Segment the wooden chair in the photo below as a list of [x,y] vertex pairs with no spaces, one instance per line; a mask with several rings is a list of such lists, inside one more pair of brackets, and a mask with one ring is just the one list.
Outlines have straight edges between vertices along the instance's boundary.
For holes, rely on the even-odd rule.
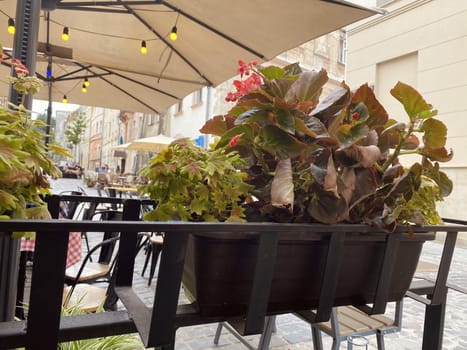
[[395,309],[394,320],[384,315],[369,315],[352,306],[345,306],[333,308],[330,321],[310,325],[312,329],[313,342],[315,350],[323,350],[321,331],[333,338],[331,350],[338,350],[341,342],[346,341],[348,350],[352,349],[352,344],[351,339],[358,337],[365,337],[369,335],[376,335],[377,344],[378,350],[385,350],[384,339],[384,334],[399,332],[401,328],[403,303],[402,300],[396,303]]
[[63,306],[66,308],[79,304],[81,310],[87,313],[95,312],[101,305],[105,304],[107,293],[107,289],[90,284],[82,283],[83,284],[78,284],[73,287],[71,286],[66,286],[63,291]]
[[[330,321],[311,325],[313,344],[313,350],[323,350],[321,331],[333,337],[332,350],[339,350],[341,342],[346,341],[348,350],[352,350],[352,338],[365,337],[369,335],[376,335],[378,350],[385,350],[384,335],[397,332],[401,330],[402,313],[403,304],[402,300],[396,303],[395,309],[394,320],[384,315],[369,315],[352,306],[333,307]],[[224,327],[247,347],[252,350],[267,350],[269,346],[271,337],[275,327],[275,316],[266,317],[264,330],[257,347],[255,347],[247,341],[232,327],[226,322],[219,323],[214,339],[214,344],[218,344],[222,328]]]

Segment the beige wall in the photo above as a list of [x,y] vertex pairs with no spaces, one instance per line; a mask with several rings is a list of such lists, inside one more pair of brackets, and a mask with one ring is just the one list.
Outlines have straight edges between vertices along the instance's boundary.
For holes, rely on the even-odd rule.
[[377,95],[392,114],[399,114],[401,110],[396,108],[393,102],[388,103],[390,98],[388,90],[391,85],[399,80],[409,83],[418,89],[429,103],[439,110],[439,116],[448,126],[448,146],[454,149],[454,158],[446,169],[454,181],[455,191],[440,207],[441,213],[446,216],[467,219],[467,204],[465,200],[467,192],[467,38],[467,0],[395,0],[387,2],[386,7],[389,11],[385,16],[375,16],[372,20],[351,29],[348,36],[348,57],[346,71],[346,80],[350,86],[355,87],[364,82],[374,84]]

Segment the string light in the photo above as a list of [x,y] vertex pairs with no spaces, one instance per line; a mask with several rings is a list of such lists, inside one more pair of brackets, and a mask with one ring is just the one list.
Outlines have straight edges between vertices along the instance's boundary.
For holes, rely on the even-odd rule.
[[177,40],[178,35],[177,34],[177,28],[178,27],[174,26],[173,27],[170,34],[170,39],[173,41]]
[[142,54],[146,54],[147,52],[146,40],[145,42],[144,39],[141,43],[140,51]]
[[85,88],[89,87],[90,83],[87,77],[85,77],[84,81],[83,86],[87,87]]
[[83,83],[81,91],[84,93],[88,92],[87,91],[87,88],[85,84]]
[[62,103],[67,104],[68,103],[68,99],[66,95],[64,95],[62,99]]
[[11,18],[9,18],[8,21],[8,28],[7,26],[8,33],[13,34],[11,35],[15,34],[15,23],[13,19]]
[[69,29],[68,27],[64,27],[61,37],[63,41],[68,41],[69,39]]

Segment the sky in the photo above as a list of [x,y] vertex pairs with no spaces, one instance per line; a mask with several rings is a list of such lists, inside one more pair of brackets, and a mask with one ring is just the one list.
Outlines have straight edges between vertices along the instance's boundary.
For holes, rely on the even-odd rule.
[[[46,111],[48,107],[48,101],[34,99],[33,101],[32,108],[33,116],[36,115],[46,113]],[[79,105],[73,104],[66,104],[55,102],[53,102],[52,107],[52,116],[55,116],[56,111],[74,111],[79,108]]]

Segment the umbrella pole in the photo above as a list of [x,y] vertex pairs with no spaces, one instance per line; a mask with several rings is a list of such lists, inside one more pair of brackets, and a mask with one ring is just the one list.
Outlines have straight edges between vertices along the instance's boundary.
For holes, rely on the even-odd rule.
[[[45,145],[48,146],[50,139],[51,126],[52,110],[52,82],[51,78],[48,78],[48,102],[47,113],[46,124],[46,128],[45,135],[46,133],[45,140]],[[51,65],[52,58],[53,57],[49,56],[49,62]]]
[[[19,59],[28,69],[31,76],[35,76],[36,64],[36,57],[38,45],[38,38],[40,11],[40,5],[41,1],[27,0],[17,0],[16,19],[16,32],[13,47],[13,57]],[[15,90],[10,85],[10,94],[9,101],[17,105],[23,103],[26,108],[31,110],[32,104],[32,95],[30,94],[24,96],[24,103],[23,100],[23,95]],[[12,70],[12,74],[14,74],[14,70]]]
[[[18,0],[16,12],[16,27],[17,31],[15,36],[14,43],[13,57],[19,59],[29,70],[31,75],[35,74],[37,46],[41,1],[31,0]],[[0,237],[0,321],[13,321],[16,301],[16,293],[18,278],[18,268],[20,252],[20,248],[19,239],[14,239],[8,236]],[[23,96],[11,87],[9,101],[15,104],[23,103],[26,108],[31,109],[32,103],[32,96],[30,95]]]
[[[52,64],[52,56],[50,53],[50,12],[47,12],[46,18],[47,22],[47,29],[46,48],[48,55],[47,81],[48,85],[48,104],[47,113],[45,137],[45,145],[48,146],[50,138],[51,121],[52,109],[52,77],[53,75],[51,70]],[[50,73],[49,71],[50,68]]]

